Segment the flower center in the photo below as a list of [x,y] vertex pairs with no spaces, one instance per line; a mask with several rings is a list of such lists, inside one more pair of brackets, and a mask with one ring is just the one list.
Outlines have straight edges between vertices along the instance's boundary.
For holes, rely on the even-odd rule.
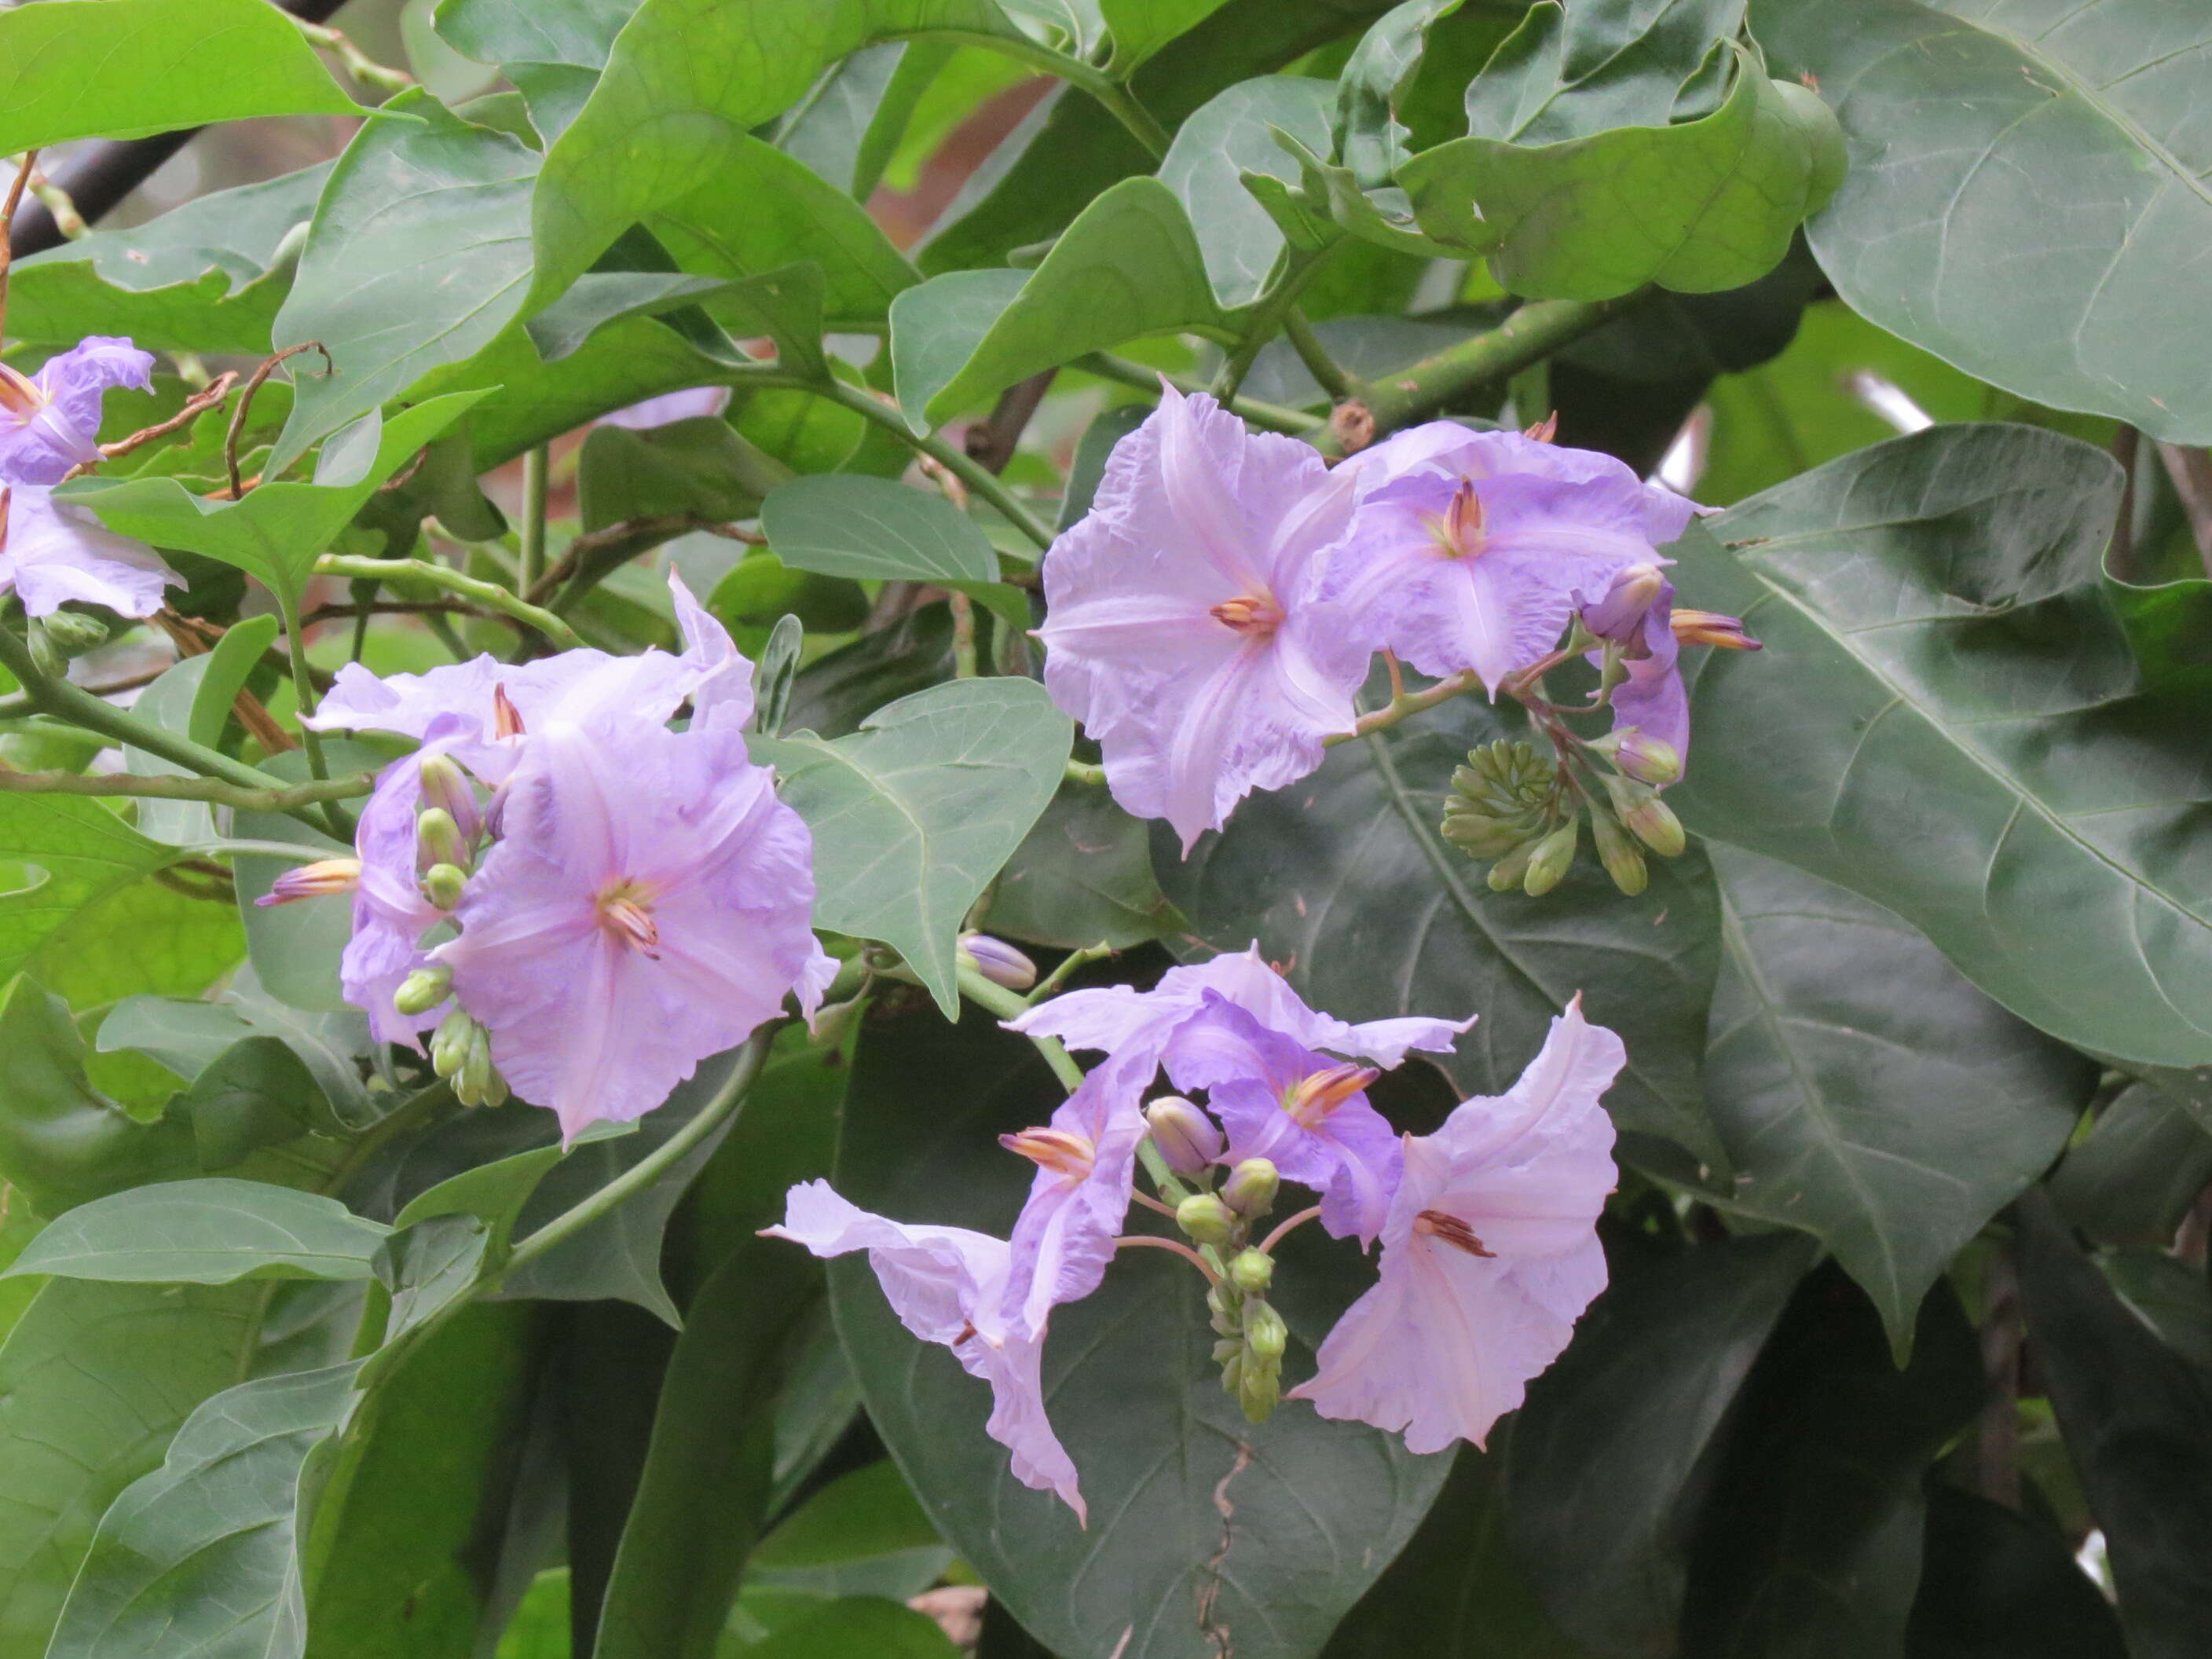
[[657,959],[660,938],[651,912],[654,892],[648,884],[623,878],[607,884],[597,896],[595,905],[599,925],[619,944],[650,959]]
[[1070,1131],[1041,1126],[1000,1137],[1000,1146],[1066,1178],[1071,1185],[1089,1177],[1095,1163],[1096,1146],[1089,1138]]
[[33,382],[17,370],[0,362],[0,412],[10,416],[19,424],[27,424],[37,416],[47,401]]
[[1472,480],[1463,478],[1443,514],[1427,514],[1425,521],[1440,552],[1449,557],[1476,558],[1486,547],[1484,507]]
[[1281,1103],[1284,1110],[1304,1128],[1315,1131],[1339,1108],[1374,1082],[1381,1073],[1375,1068],[1344,1064],[1309,1074],[1286,1090]]
[[1432,1237],[1474,1256],[1483,1258],[1494,1258],[1495,1253],[1487,1249],[1464,1221],[1446,1212],[1436,1210],[1424,1210],[1417,1213],[1412,1230],[1418,1235]]
[[1285,612],[1271,594],[1265,592],[1237,596],[1211,608],[1211,616],[1235,633],[1264,637],[1273,635],[1285,621]]

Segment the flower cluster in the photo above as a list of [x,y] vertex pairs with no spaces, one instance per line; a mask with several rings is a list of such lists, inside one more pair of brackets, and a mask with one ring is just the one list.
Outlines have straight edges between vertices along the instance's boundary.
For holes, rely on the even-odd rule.
[[[419,1048],[428,1029],[432,1061],[471,1103],[501,1097],[507,1088],[556,1112],[569,1138],[593,1120],[631,1121],[655,1107],[708,1056],[735,1045],[779,1010],[787,992],[811,1014],[836,971],[811,934],[811,840],[802,819],[775,799],[772,774],[750,761],[742,728],[752,714],[751,665],[674,575],[670,577],[686,649],[623,658],[583,648],[516,665],[483,657],[424,673],[377,677],[356,664],[343,667],[310,726],[390,732],[418,739],[418,752],[385,769],[358,822],[356,859],[307,866],[283,879],[264,903],[353,888],[354,931],[340,965],[345,995],[368,1013],[376,1037]],[[667,723],[687,702],[692,716],[682,732]]]
[[[769,1231],[825,1257],[865,1249],[892,1307],[916,1337],[944,1345],[994,1392],[988,1432],[1010,1449],[1015,1476],[1085,1514],[1074,1466],[1047,1419],[1041,1359],[1052,1310],[1096,1291],[1117,1249],[1139,1243],[1181,1250],[1205,1271],[1224,1383],[1255,1420],[1274,1408],[1289,1334],[1268,1297],[1276,1241],[1305,1220],[1380,1252],[1376,1282],[1321,1345],[1317,1374],[1288,1392],[1323,1414],[1402,1432],[1417,1452],[1484,1437],[1558,1353],[1607,1275],[1594,1224],[1615,1179],[1612,1124],[1598,1103],[1626,1058],[1620,1040],[1570,1006],[1522,1079],[1504,1097],[1465,1100],[1433,1135],[1400,1137],[1369,1102],[1365,1090],[1414,1049],[1443,1051],[1473,1022],[1405,1018],[1353,1025],[1310,1008],[1255,950],[1170,970],[1153,990],[1079,989],[1011,1020],[1010,1029],[1104,1056],[1046,1124],[1003,1139],[1038,1169],[1010,1238],[896,1221],[860,1211],[819,1181],[793,1188],[784,1224]],[[1141,1158],[1150,1167],[1187,1245],[1157,1233],[1124,1236]],[[1286,1180],[1314,1188],[1320,1200],[1262,1237],[1256,1231]],[[1145,1102],[1162,1073],[1176,1092]]]
[[[1554,808],[1527,846],[1567,830],[1562,867],[1582,800],[1611,828],[1603,777],[1622,777],[1634,803],[1680,775],[1688,742],[1688,703],[1676,662],[1680,641],[1749,647],[1734,619],[1674,610],[1657,548],[1679,538],[1698,507],[1604,454],[1557,447],[1542,437],[1435,422],[1406,431],[1332,469],[1305,443],[1248,429],[1210,399],[1164,388],[1159,410],[1114,449],[1090,514],[1059,538],[1045,558],[1047,688],[1100,746],[1109,787],[1127,811],[1170,823],[1186,850],[1254,789],[1278,789],[1317,769],[1326,744],[1359,728],[1356,696],[1376,652],[1443,683],[1509,692],[1530,703],[1561,757],[1549,781]],[[1545,672],[1584,653],[1601,672],[1598,701],[1611,703],[1614,731],[1595,744],[1577,736],[1535,693]]]

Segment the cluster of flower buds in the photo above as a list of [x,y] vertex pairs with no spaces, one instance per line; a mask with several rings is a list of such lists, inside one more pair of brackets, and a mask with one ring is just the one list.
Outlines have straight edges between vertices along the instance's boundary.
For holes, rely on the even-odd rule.
[[1441,830],[1444,837],[1474,858],[1494,860],[1486,878],[1492,890],[1541,895],[1556,886],[1572,865],[1585,813],[1601,862],[1618,888],[1628,896],[1642,892],[1649,880],[1644,849],[1669,859],[1683,852],[1686,837],[1679,819],[1660,798],[1659,787],[1679,775],[1680,761],[1668,744],[1629,731],[1619,731],[1589,744],[1567,736],[1564,760],[1541,754],[1527,741],[1500,739],[1470,751],[1467,763],[1455,769]]
[[450,1081],[457,1100],[464,1106],[495,1106],[503,1103],[508,1095],[507,1085],[492,1061],[489,1030],[458,1007],[453,1009],[435,1029],[428,1047],[434,1073]]
[[435,753],[419,758],[422,805],[416,817],[416,862],[419,888],[425,899],[439,911],[452,912],[459,904],[483,842],[495,838],[496,814],[488,816],[478,808],[474,789],[466,774],[447,756]]
[[1220,1263],[1219,1274],[1206,1294],[1211,1327],[1218,1336],[1212,1356],[1223,1370],[1223,1385],[1252,1423],[1264,1422],[1279,1404],[1281,1363],[1288,1345],[1287,1326],[1267,1297],[1273,1280],[1274,1260],[1264,1249],[1249,1243],[1251,1229],[1272,1210],[1280,1181],[1275,1164],[1264,1157],[1244,1159],[1230,1170],[1218,1194],[1207,1191],[1194,1194],[1177,1206],[1177,1225]]

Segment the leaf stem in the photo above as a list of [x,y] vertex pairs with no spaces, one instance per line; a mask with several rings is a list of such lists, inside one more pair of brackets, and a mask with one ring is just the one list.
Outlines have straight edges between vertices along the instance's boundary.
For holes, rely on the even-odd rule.
[[469,575],[449,566],[418,559],[382,559],[327,554],[318,559],[313,568],[316,574],[383,580],[417,580],[450,592],[525,624],[566,648],[580,648],[585,642],[569,624],[556,615],[520,598],[502,586]]
[[977,46],[1029,64],[1081,89],[1113,114],[1156,161],[1165,157],[1171,140],[1164,128],[1128,89],[1094,65],[1025,38],[960,29],[934,29],[917,32],[932,38]]
[[296,808],[369,794],[374,787],[374,777],[365,774],[285,787],[251,788],[217,779],[123,774],[78,774],[56,771],[25,772],[0,767],[0,793],[66,794],[97,797],[124,797],[199,801],[244,811],[289,813]]
[[[1071,367],[1157,396],[1163,380],[1185,394],[1206,392],[1206,386],[1188,378],[1164,374],[1103,351],[1076,359]],[[1224,406],[1253,426],[1294,436],[1310,434],[1326,423],[1323,418],[1297,409],[1238,395],[1224,400]]]
[[956,448],[929,434],[915,433],[902,413],[866,392],[834,380],[827,382],[784,376],[787,382],[854,411],[882,428],[921,454],[927,455],[959,478],[974,495],[981,495],[1041,549],[1048,549],[1054,538],[1052,532],[1012,495],[1001,480]]
[[1333,400],[1351,397],[1353,384],[1349,374],[1333,359],[1299,307],[1292,305],[1283,316],[1283,331],[1315,380]]
[[1032,1006],[1053,995],[1066,981],[1082,968],[1115,954],[1115,947],[1101,940],[1098,944],[1073,951],[1024,997],[1025,1001]]
[[1315,1206],[1297,1212],[1287,1218],[1270,1232],[1258,1247],[1261,1255],[1272,1255],[1279,1242],[1296,1228],[1320,1217],[1322,1213],[1321,1206]]
[[1409,694],[1403,691],[1402,680],[1394,676],[1394,694],[1389,706],[1358,718],[1352,732],[1334,733],[1323,738],[1324,746],[1331,746],[1392,726],[1412,715],[1439,705],[1478,686],[1480,682],[1471,669],[1453,676],[1422,691]]
[[[1225,404],[1234,398],[1261,351],[1287,323],[1299,294],[1345,239],[1340,237],[1316,252],[1294,259],[1269,291],[1254,303],[1238,341],[1227,357],[1212,390],[1213,397]],[[1348,390],[1350,383],[1322,354],[1322,360]]]
[[979,674],[973,602],[966,593],[950,591],[948,597],[953,627],[952,640],[955,678],[959,679],[975,678]]
[[525,453],[523,478],[523,517],[520,532],[518,589],[526,595],[534,592],[544,570],[547,509],[550,488],[550,450],[543,443]]
[[1067,781],[1091,787],[1104,787],[1108,781],[1103,765],[1092,764],[1071,759],[1065,763],[1064,777]]

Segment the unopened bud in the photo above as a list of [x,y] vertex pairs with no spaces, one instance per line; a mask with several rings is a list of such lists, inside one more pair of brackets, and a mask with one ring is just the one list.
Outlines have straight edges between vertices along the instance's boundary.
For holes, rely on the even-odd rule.
[[1486,882],[1492,891],[1504,892],[1519,890],[1522,884],[1537,843],[1532,842],[1517,848],[1499,859],[1487,872]]
[[393,995],[393,1006],[403,1015],[415,1016],[428,1012],[449,996],[453,975],[452,968],[440,963],[410,973]]
[[1762,649],[1761,642],[1748,635],[1741,618],[1703,611],[1676,608],[1671,613],[1669,624],[1678,641],[1686,644],[1698,644],[1729,650],[1753,651]]
[[1000,939],[979,933],[963,933],[958,941],[959,948],[986,980],[997,986],[1017,992],[1026,991],[1036,984],[1038,975],[1036,965],[1024,953]]
[[1255,1300],[1247,1303],[1244,1314],[1245,1345],[1251,1352],[1264,1360],[1278,1360],[1286,1352],[1289,1334],[1286,1325],[1279,1313],[1266,1302]]
[[355,858],[336,858],[319,860],[285,872],[276,879],[269,892],[254,900],[257,906],[264,908],[350,891],[359,884],[362,866]]
[[834,1002],[826,1002],[819,1006],[808,1024],[810,1036],[818,1047],[835,1049],[842,1047],[866,1006],[866,999],[854,997]]
[[1636,636],[1653,604],[1660,599],[1668,586],[1657,566],[1641,562],[1621,569],[1604,598],[1582,610],[1580,621],[1593,636],[1624,642]]
[[442,808],[432,807],[420,813],[417,819],[416,854],[418,870],[426,872],[434,866],[446,863],[466,870],[471,861],[470,848],[453,816]]
[[1675,857],[1685,849],[1686,837],[1678,818],[1653,790],[1626,779],[1607,778],[1607,788],[1623,825],[1649,848],[1664,857]]
[[457,1007],[446,1015],[431,1036],[428,1047],[434,1072],[440,1078],[451,1078],[460,1069],[477,1028],[475,1021],[464,1011]]
[[1228,1278],[1237,1288],[1249,1296],[1264,1296],[1271,1285],[1274,1265],[1273,1258],[1255,1249],[1249,1248],[1240,1252],[1228,1265]]
[[1212,1194],[1194,1194],[1176,1206],[1176,1225],[1197,1243],[1218,1246],[1226,1243],[1231,1236],[1236,1219],[1222,1199]]
[[474,843],[482,831],[482,815],[466,775],[451,758],[442,754],[422,757],[418,763],[423,804],[427,806],[445,811],[455,823],[465,842]]
[[42,617],[40,624],[53,648],[64,659],[82,655],[106,644],[110,637],[108,624],[96,617],[65,610],[57,610]]
[[507,1098],[508,1089],[491,1059],[489,1030],[479,1024],[472,1031],[465,1058],[453,1079],[456,1098],[465,1106],[497,1106]]
[[1591,816],[1593,836],[1601,864],[1620,890],[1629,896],[1642,892],[1648,883],[1648,868],[1640,851],[1614,818],[1601,806],[1594,805]]
[[1578,841],[1579,817],[1572,817],[1538,843],[1530,856],[1522,879],[1522,890],[1531,896],[1540,896],[1555,888],[1571,866]]
[[33,619],[29,623],[27,629],[27,647],[33,665],[40,673],[51,678],[58,679],[67,678],[69,658],[58,647],[42,622]]
[[1219,1158],[1223,1147],[1221,1134],[1210,1118],[1186,1098],[1171,1096],[1157,1098],[1144,1109],[1152,1141],[1170,1169],[1179,1175],[1194,1176],[1201,1174]]
[[419,884],[425,898],[440,910],[451,911],[458,905],[465,890],[467,875],[459,866],[448,863],[433,865],[422,876]]
[[1271,1209],[1279,1185],[1279,1176],[1275,1164],[1265,1158],[1244,1159],[1235,1166],[1222,1190],[1222,1198],[1231,1210],[1249,1220],[1264,1215]]
[[1612,733],[1589,746],[1592,751],[1607,757],[1620,771],[1642,782],[1662,787],[1677,781],[1682,775],[1682,757],[1673,744],[1632,728]]

